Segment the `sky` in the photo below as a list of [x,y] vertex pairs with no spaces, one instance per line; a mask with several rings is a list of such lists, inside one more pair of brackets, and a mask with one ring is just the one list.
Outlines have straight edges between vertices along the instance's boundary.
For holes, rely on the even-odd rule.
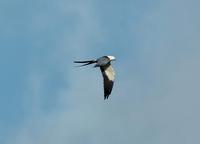
[[[101,144],[135,144],[191,144],[200,143],[199,135],[200,131],[200,120],[199,109],[200,93],[199,89],[200,83],[200,69],[199,65],[200,59],[200,26],[199,10],[200,0],[128,0],[124,1],[120,0],[33,0],[0,0],[0,7],[0,83],[0,144]],[[99,69],[95,69],[90,66],[82,68],[75,68],[73,62],[75,60],[85,60],[97,58],[104,55],[114,55],[117,59],[113,63],[116,73],[116,78],[114,88],[108,100],[103,100],[103,86],[102,77]]]

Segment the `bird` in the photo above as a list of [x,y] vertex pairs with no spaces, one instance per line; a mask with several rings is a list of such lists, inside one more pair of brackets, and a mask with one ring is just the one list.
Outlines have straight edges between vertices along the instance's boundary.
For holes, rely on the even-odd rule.
[[101,71],[103,78],[104,94],[104,100],[108,98],[112,91],[114,83],[115,77],[115,72],[112,66],[111,67],[111,62],[116,60],[114,56],[104,56],[100,57],[95,60],[79,61],[74,61],[74,63],[79,63],[83,65],[78,65],[78,67],[87,66],[85,65],[95,64],[94,67],[94,68],[99,67]]

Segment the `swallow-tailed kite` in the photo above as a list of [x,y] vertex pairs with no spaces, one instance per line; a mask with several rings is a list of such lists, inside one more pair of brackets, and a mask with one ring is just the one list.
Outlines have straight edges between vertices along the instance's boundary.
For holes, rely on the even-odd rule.
[[74,61],[74,63],[82,63],[84,64],[79,66],[84,66],[89,65],[95,63],[97,64],[93,67],[100,67],[101,72],[102,72],[104,84],[104,100],[108,98],[111,93],[113,86],[115,77],[115,73],[114,70],[111,65],[111,61],[114,61],[115,59],[115,57],[113,56],[103,56],[95,60],[83,61]]

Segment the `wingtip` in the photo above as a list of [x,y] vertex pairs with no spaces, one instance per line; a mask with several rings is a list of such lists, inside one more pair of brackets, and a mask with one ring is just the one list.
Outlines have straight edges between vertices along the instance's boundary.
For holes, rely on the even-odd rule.
[[104,100],[108,99],[109,95],[104,95]]

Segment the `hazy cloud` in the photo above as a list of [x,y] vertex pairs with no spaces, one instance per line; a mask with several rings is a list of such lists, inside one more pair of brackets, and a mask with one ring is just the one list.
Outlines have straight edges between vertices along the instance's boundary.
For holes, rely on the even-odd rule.
[[[199,88],[199,79],[200,68],[198,67],[200,59],[200,49],[198,49],[200,44],[198,40],[199,30],[196,23],[199,23],[198,14],[197,2],[193,1],[174,1],[158,2],[154,1],[155,5],[150,5],[148,9],[144,11],[133,25],[127,22],[121,25],[130,27],[130,31],[123,32],[117,37],[112,36],[112,27],[102,24],[101,13],[107,14],[107,11],[102,11],[98,7],[97,3],[90,1],[83,2],[79,1],[61,1],[51,3],[45,10],[40,8],[39,14],[34,10],[33,16],[27,29],[33,32],[30,37],[34,39],[34,47],[30,49],[29,58],[30,65],[25,88],[23,92],[23,107],[25,110],[25,117],[17,127],[13,129],[6,141],[9,144],[35,144],[67,143],[82,144],[99,144],[106,143],[110,144],[133,143],[145,144],[176,143],[187,144],[199,142],[198,133],[200,126],[198,122],[200,118],[198,114]],[[99,70],[90,67],[80,68],[74,68],[72,61],[76,59],[93,58],[107,52],[97,47],[95,50],[94,46],[99,43],[106,43],[122,39],[121,47],[124,44],[126,37],[129,48],[124,48],[117,49],[112,47],[108,51],[120,56],[114,64],[117,74],[116,82],[111,97],[106,101],[103,100],[102,78]],[[113,11],[110,15],[116,17],[115,13],[118,9],[114,9],[110,6]],[[138,40],[136,46],[131,40],[135,38]],[[129,11],[132,19],[132,12],[136,12],[129,7]],[[114,40],[107,37],[108,33]],[[54,9],[56,13],[48,11]],[[115,24],[110,21],[108,25]]]

